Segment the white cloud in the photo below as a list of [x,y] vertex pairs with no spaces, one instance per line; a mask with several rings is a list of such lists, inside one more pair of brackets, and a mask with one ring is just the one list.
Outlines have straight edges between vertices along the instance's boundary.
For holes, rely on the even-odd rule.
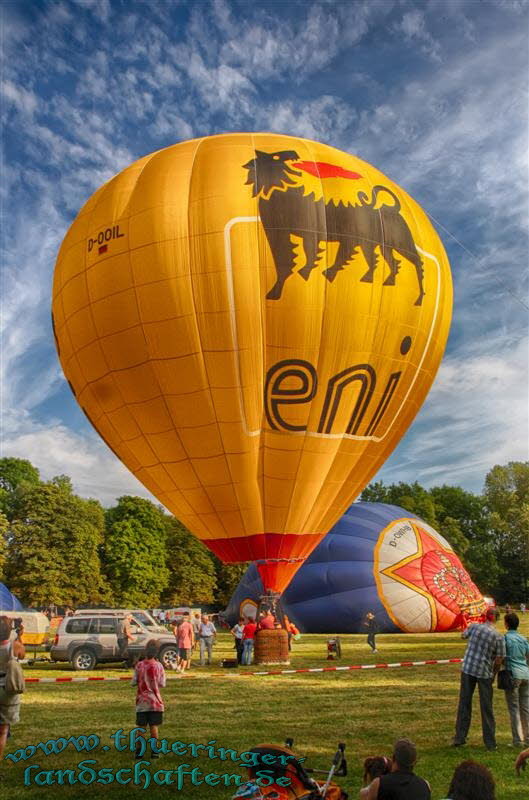
[[56,475],[67,474],[72,480],[74,489],[80,496],[99,499],[105,507],[114,504],[116,498],[125,494],[139,495],[158,502],[137,480],[99,439],[95,434],[80,434],[55,421],[42,425],[33,420],[29,414],[17,414],[16,420],[10,416],[6,420],[6,425],[2,438],[1,457],[15,457],[27,459],[38,468],[43,480],[49,480]]
[[282,100],[264,107],[257,111],[257,119],[260,129],[273,131],[331,143],[348,129],[355,117],[355,113],[351,106],[333,95],[322,95],[317,98],[305,102],[301,105],[294,100]]
[[421,51],[427,55],[435,61],[441,61],[441,48],[439,42],[435,41],[431,34],[427,31],[426,14],[417,8],[404,13],[400,22],[395,25],[396,31],[402,33],[408,43],[412,43],[415,39],[420,45]]
[[18,86],[8,79],[1,82],[1,92],[5,99],[13,103],[18,110],[27,115],[32,115],[37,107],[37,99],[34,93],[25,89],[24,87]]
[[49,341],[48,349],[51,353],[50,329],[50,274],[60,241],[61,219],[51,204],[44,210],[41,206],[29,223],[27,218],[15,220],[14,232],[3,258],[3,279],[0,330],[1,335],[0,388],[4,413],[14,408],[29,409],[43,400],[48,393],[55,390],[61,379],[55,363],[33,357],[38,346]]
[[97,20],[103,24],[108,22],[110,18],[112,10],[110,0],[77,0],[80,6],[87,8],[91,11]]
[[[527,15],[527,3],[507,3],[474,13],[474,4],[436,0],[423,4],[378,0],[350,3],[319,2],[302,5],[235,4],[222,0],[195,5],[157,3],[119,7],[105,0],[35,6],[32,24],[13,5],[3,11],[3,203],[9,225],[4,227],[3,377],[5,410],[18,409],[27,427],[9,435],[10,446],[23,445],[45,458],[46,429],[39,421],[39,404],[53,397],[61,383],[49,325],[51,275],[57,248],[74,214],[97,187],[141,155],[179,140],[223,130],[275,130],[327,142],[369,160],[410,192],[475,258],[443,234],[454,269],[455,311],[448,353],[438,380],[412,431],[386,469],[393,475],[470,482],[487,467],[483,443],[507,460],[520,452],[520,440],[514,433],[527,418],[521,338],[527,336],[527,313],[515,296],[527,301],[527,36],[522,24]],[[49,425],[63,446],[64,465],[49,471],[69,471],[68,448],[80,447],[97,478],[99,467],[110,468],[89,435],[84,437],[55,422]],[[491,369],[500,375],[505,391],[486,377]],[[445,447],[445,427],[454,432]]]
[[473,343],[468,352],[445,358],[423,408],[406,437],[386,467],[379,472],[377,478],[389,482],[417,480],[427,486],[444,483],[466,485],[480,492],[486,473],[496,464],[516,460],[526,461],[529,457],[529,385],[528,380],[529,352],[527,339],[509,344],[493,339]]

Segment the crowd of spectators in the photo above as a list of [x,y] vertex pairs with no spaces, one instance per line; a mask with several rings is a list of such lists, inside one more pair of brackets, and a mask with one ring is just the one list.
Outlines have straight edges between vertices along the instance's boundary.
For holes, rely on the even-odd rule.
[[[417,760],[417,752],[415,744],[408,739],[400,739],[395,742],[391,758],[384,756],[371,756],[364,760],[364,784],[359,793],[360,800],[431,800],[431,790],[428,781],[414,773]],[[461,762],[454,770],[445,800],[496,800],[494,777],[489,769],[484,765],[470,759]]]
[[[485,623],[471,625],[460,634],[468,643],[462,664],[459,701],[453,747],[465,745],[470,723],[473,694],[477,685],[479,693],[483,740],[487,750],[496,750],[496,730],[492,703],[493,681],[501,673],[505,674],[500,688],[504,689],[511,726],[512,746],[520,751],[515,761],[515,770],[519,775],[529,760],[529,641],[518,633],[519,618],[511,609],[504,615],[505,635],[495,628],[497,617],[495,611],[491,609],[487,613]],[[364,784],[359,793],[360,800],[431,800],[431,790],[428,781],[416,773],[417,748],[408,738],[395,741],[391,758],[383,755],[369,756],[364,763]],[[155,641],[149,641],[143,659],[136,665],[133,683],[137,688],[136,705],[136,724],[149,730],[152,742],[158,740],[158,726],[162,724],[164,707],[160,691],[165,684],[165,670],[156,658],[157,646]],[[17,628],[15,639],[12,619],[0,615],[0,759],[3,752],[11,725],[19,722],[20,694],[12,694],[6,688],[7,665],[11,658],[24,658],[23,627]],[[172,628],[179,648],[177,670],[183,671],[190,668],[192,649],[200,642],[200,664],[210,664],[217,629],[207,614],[190,616],[189,612],[184,612],[182,620]],[[447,790],[446,800],[496,800],[495,780],[489,768],[472,759],[465,759],[456,767]],[[270,609],[260,611],[257,620],[242,617],[231,630],[239,664],[248,665],[252,663],[255,637],[259,630],[272,630],[280,625]],[[126,646],[128,616],[124,620],[122,645]],[[138,744],[137,758],[145,749]]]
[[[483,623],[472,624],[464,629],[461,635],[468,642],[461,670],[459,701],[452,747],[460,747],[466,744],[471,719],[473,695],[477,686],[479,694],[483,742],[488,751],[496,751],[496,727],[493,706],[493,682],[498,677],[498,687],[504,691],[511,725],[512,740],[511,747],[518,749],[523,748],[516,758],[515,767],[517,773],[524,769],[529,758],[529,641],[518,633],[519,617],[508,607],[504,617],[505,635],[496,629],[498,615],[496,609],[488,609]],[[400,739],[395,744],[392,757],[372,756],[364,761],[364,785],[360,791],[360,800],[430,800],[431,794],[428,782],[414,773],[417,756],[415,745],[407,739]],[[468,758],[457,766],[452,777],[445,800],[495,800],[495,782],[492,773],[486,766]]]

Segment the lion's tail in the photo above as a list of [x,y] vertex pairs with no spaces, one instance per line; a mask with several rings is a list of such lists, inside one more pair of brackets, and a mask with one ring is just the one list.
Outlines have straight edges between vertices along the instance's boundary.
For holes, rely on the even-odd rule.
[[358,198],[364,207],[368,207],[373,209],[376,204],[379,192],[384,192],[390,195],[394,200],[391,210],[398,215],[401,209],[400,199],[394,194],[394,192],[387,187],[381,185],[373,186],[371,203],[368,203],[368,196],[363,192],[358,193]]

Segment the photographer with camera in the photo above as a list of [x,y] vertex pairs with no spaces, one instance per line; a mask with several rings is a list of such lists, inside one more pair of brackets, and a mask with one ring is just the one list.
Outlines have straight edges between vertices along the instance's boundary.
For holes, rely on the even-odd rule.
[[[25,648],[22,641],[22,637],[24,629],[21,618],[13,620],[6,616],[0,616],[0,762],[2,759],[11,724],[19,722],[19,714],[21,695],[17,692],[8,691],[6,684],[9,662],[13,659],[23,659],[25,655]],[[12,638],[14,633],[17,638]]]

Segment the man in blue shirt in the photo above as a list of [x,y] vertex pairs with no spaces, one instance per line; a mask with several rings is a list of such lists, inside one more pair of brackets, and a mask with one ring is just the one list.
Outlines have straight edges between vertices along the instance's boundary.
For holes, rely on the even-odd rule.
[[486,622],[482,624],[472,624],[461,634],[462,638],[469,640],[462,666],[459,702],[455,734],[452,744],[457,747],[465,744],[471,722],[473,694],[478,684],[483,738],[487,750],[496,750],[495,725],[493,710],[493,680],[503,661],[505,654],[505,639],[495,630],[496,612],[490,607],[486,613]]
[[504,620],[507,631],[505,635],[506,659],[506,668],[511,672],[513,679],[513,689],[505,692],[506,700],[509,712],[514,747],[522,747],[529,744],[529,668],[528,664],[529,652],[529,643],[527,639],[518,633],[519,619],[516,613],[512,612],[505,615]]

